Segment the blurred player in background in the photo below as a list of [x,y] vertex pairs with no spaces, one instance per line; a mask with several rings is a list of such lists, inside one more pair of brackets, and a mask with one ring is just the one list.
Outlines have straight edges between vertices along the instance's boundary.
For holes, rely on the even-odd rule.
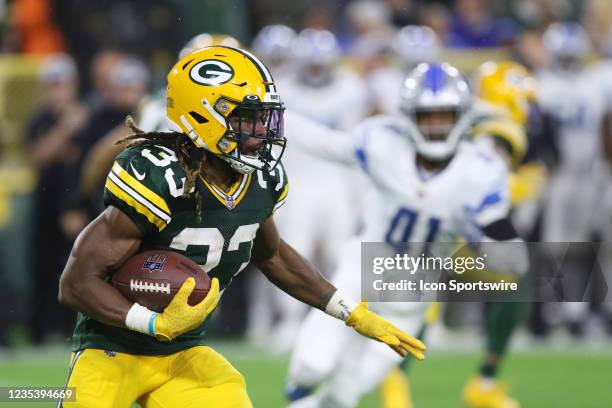
[[68,334],[67,326],[73,322],[56,304],[55,283],[59,277],[51,271],[60,271],[70,250],[70,242],[65,235],[59,221],[60,215],[64,208],[67,185],[64,173],[78,162],[80,151],[76,136],[87,120],[88,110],[78,99],[78,76],[76,66],[72,58],[64,54],[57,54],[47,58],[42,65],[40,77],[44,92],[45,100],[40,108],[29,121],[26,136],[32,165],[36,167],[38,178],[37,189],[35,193],[33,214],[35,215],[33,233],[33,304],[31,325],[33,342],[37,344],[41,344],[52,329],[56,328]]
[[[334,270],[342,243],[357,229],[355,213],[358,181],[353,171],[304,153],[298,144],[288,146],[285,156],[286,168],[292,179],[292,197],[276,220],[283,237],[304,256],[323,270]],[[287,109],[323,124],[332,129],[348,130],[363,120],[369,111],[368,101],[365,84],[358,74],[340,65],[341,52],[334,34],[326,30],[304,29],[291,44],[293,71],[288,75],[282,76],[277,82]],[[252,313],[251,336],[260,342],[272,345],[274,349],[287,351],[291,348],[306,311],[304,305],[277,291],[276,296],[268,296],[267,302],[275,302],[278,318],[272,329],[265,326],[266,322],[261,313]],[[251,308],[252,312],[260,310],[266,302],[260,294]],[[294,128],[291,137],[308,137],[306,129]],[[331,206],[329,197],[333,197]],[[354,180],[353,184],[345,181]]]
[[[544,34],[542,40],[548,55],[549,67],[538,74],[538,102],[544,111],[550,114],[557,121],[558,131],[556,140],[559,151],[559,163],[552,171],[547,193],[543,223],[543,242],[590,242],[594,235],[594,216],[597,212],[603,157],[601,146],[602,127],[605,110],[605,100],[601,84],[587,69],[583,61],[590,49],[590,42],[582,27],[576,23],[553,23]],[[564,266],[566,279],[574,279],[570,285],[577,295],[584,295],[590,259],[588,253],[582,253],[579,249],[566,254]],[[578,336],[582,335],[588,311],[588,303],[566,302],[562,306],[571,334]]]
[[396,33],[391,42],[392,59],[391,63],[374,70],[368,74],[367,79],[369,89],[373,96],[375,105],[375,112],[383,114],[399,114],[399,101],[400,97],[398,88],[411,70],[420,63],[438,61],[441,45],[434,31],[426,26],[405,26]]
[[[527,149],[526,124],[528,119],[530,106],[535,98],[535,81],[524,67],[512,61],[486,62],[479,67],[473,80],[477,99],[471,137],[477,143],[486,144],[502,158],[509,173],[509,193],[512,206],[516,207],[525,201],[535,201],[537,197],[537,183],[539,179],[532,169],[520,168]],[[485,306],[486,355],[480,367],[478,376],[471,379],[465,387],[463,398],[468,406],[476,408],[519,408],[519,403],[507,395],[507,387],[497,379],[498,370],[504,357],[513,333],[525,312],[525,303],[511,302],[489,302]]]
[[[299,141],[313,153],[349,165],[360,165],[367,175],[370,189],[362,193],[367,199],[363,214],[364,231],[348,243],[342,253],[341,264],[332,280],[350,289],[355,296],[360,293],[360,242],[386,242],[393,246],[410,242],[410,253],[418,254],[442,242],[456,242],[462,237],[469,242],[520,241],[509,219],[509,200],[506,164],[488,147],[476,145],[465,140],[471,125],[472,94],[467,83],[455,68],[447,64],[420,64],[401,85],[401,115],[376,117],[367,120],[356,129],[354,138],[338,135],[335,143],[329,143],[330,137],[313,124]],[[325,407],[355,407],[363,395],[374,389],[401,360],[352,336],[347,336],[335,322],[318,313],[310,313],[302,327],[290,364],[286,391],[292,408]],[[393,302],[375,304],[375,308],[402,327],[416,331],[421,323],[426,303]],[[527,267],[526,253],[512,253],[513,259],[499,257],[489,268],[523,274]],[[308,123],[287,114],[287,129],[309,127]]]
[[252,45],[252,50],[269,68],[276,81],[282,81],[284,77],[290,74],[293,66],[291,59],[292,46],[296,36],[296,32],[291,28],[282,24],[276,24],[263,27],[254,38]]
[[[231,364],[211,348],[204,346],[204,321],[216,307],[221,293],[251,260],[261,269],[272,282],[298,299],[326,311],[364,335],[386,343],[401,356],[411,353],[422,360],[425,346],[368,309],[367,302],[357,303],[330,284],[316,269],[280,238],[272,215],[287,199],[288,183],[280,162],[286,141],[283,132],[283,106],[269,71],[258,59],[243,50],[216,46],[193,51],[178,61],[168,75],[167,114],[174,131],[145,133],[134,126],[134,135],[126,139],[134,142],[118,155],[106,182],[104,196],[106,209],[77,239],[60,281],[59,301],[80,312],[73,338],[73,354],[67,386],[78,388],[77,401],[59,403],[65,407],[130,407],[136,400],[144,407],[252,407],[243,378]],[[179,251],[197,262],[212,278],[211,290],[199,304],[189,306],[188,298],[196,283],[188,278],[162,313],[156,313],[127,299],[108,282],[109,274],[140,249],[162,247]]]

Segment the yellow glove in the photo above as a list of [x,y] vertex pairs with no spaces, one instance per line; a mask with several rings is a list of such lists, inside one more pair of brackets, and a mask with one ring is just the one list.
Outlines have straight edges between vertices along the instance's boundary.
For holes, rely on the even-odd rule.
[[388,345],[401,356],[404,357],[409,353],[420,361],[425,358],[423,351],[427,348],[424,343],[402,331],[385,319],[373,312],[368,310],[368,305],[367,301],[362,301],[357,308],[355,308],[346,321],[347,325],[353,328],[362,335],[384,343]]
[[204,321],[216,307],[220,299],[219,288],[219,282],[217,278],[212,279],[210,290],[204,299],[199,303],[193,306],[188,305],[188,299],[195,286],[195,280],[192,278],[187,278],[164,311],[156,316],[154,322],[154,334],[157,339],[163,341],[170,341],[182,334],[191,330],[197,327],[204,322]]

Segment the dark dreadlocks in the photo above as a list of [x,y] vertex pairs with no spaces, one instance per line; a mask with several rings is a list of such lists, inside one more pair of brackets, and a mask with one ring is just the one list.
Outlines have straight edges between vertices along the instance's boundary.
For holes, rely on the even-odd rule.
[[196,210],[198,221],[201,220],[202,205],[200,188],[197,188],[197,180],[200,176],[204,177],[203,162],[205,151],[196,147],[194,144],[185,134],[177,132],[145,132],[137,127],[131,116],[127,116],[125,122],[126,125],[133,133],[115,142],[117,145],[129,142],[128,146],[153,145],[160,145],[169,148],[175,152],[178,162],[185,174],[185,179],[182,198],[189,198],[191,195],[190,190],[195,189]]

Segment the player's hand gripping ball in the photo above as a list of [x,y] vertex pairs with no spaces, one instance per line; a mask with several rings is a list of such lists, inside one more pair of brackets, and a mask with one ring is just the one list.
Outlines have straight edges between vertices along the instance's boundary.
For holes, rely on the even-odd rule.
[[211,286],[211,279],[194,261],[176,252],[157,250],[150,250],[135,255],[124,263],[118,271],[112,276],[112,284],[128,299],[159,313],[163,312],[186,279],[190,277],[195,278],[195,287],[188,299],[188,304],[192,306],[202,301],[209,291]]

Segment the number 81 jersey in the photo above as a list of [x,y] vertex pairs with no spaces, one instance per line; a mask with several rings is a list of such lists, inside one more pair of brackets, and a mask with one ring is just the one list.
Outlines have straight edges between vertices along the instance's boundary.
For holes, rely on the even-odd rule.
[[[194,188],[200,190],[201,210],[198,218],[195,193],[183,198],[185,175],[174,152],[167,147],[150,144],[129,147],[118,155],[107,178],[104,193],[104,204],[117,207],[137,225],[142,234],[141,250],[160,248],[169,249],[182,253],[196,262],[212,277],[218,277],[222,291],[230,284],[233,277],[246,267],[249,262],[254,238],[261,223],[265,222],[285,201],[288,190],[287,178],[281,164],[268,174],[258,171],[248,175],[240,174],[236,181],[226,193],[202,178],[198,179]],[[166,354],[202,343],[203,327],[182,335],[172,342],[162,343],[151,337],[124,329],[112,328],[90,320],[82,322],[80,317],[77,327],[84,325],[82,332],[86,333],[93,328],[104,333],[111,344],[89,344],[88,335],[79,336],[77,349],[94,347],[139,354]]]

